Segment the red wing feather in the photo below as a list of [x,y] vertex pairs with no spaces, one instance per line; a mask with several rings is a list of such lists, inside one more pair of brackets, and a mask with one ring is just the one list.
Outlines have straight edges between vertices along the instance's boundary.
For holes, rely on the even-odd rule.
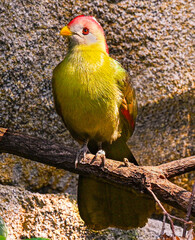
[[129,124],[132,128],[133,130],[135,126],[135,122],[133,118],[130,114],[129,111],[124,108],[121,108],[121,112],[125,118],[128,122]]
[[135,127],[135,123],[137,114],[137,104],[136,99],[135,92],[132,86],[131,85],[130,80],[128,74],[126,78],[124,81],[125,81],[124,88],[122,89],[123,95],[124,96],[121,104],[121,108],[120,109],[122,114],[124,118],[127,122],[129,126],[129,129],[132,135],[132,133]]

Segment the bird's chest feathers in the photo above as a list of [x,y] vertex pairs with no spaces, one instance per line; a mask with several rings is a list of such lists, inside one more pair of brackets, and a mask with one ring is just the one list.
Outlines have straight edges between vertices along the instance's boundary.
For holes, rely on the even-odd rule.
[[117,138],[120,134],[120,130],[118,130],[119,122],[119,108],[122,101],[122,94],[119,88],[118,81],[123,79],[125,75],[125,71],[120,71],[120,68],[115,61],[110,59],[109,56],[104,53],[100,54],[91,53],[86,51],[86,52],[74,54],[69,54],[64,61],[59,64],[54,71],[54,86],[58,104],[61,110],[63,118],[67,126],[68,126],[81,135],[101,140],[111,141]]
[[103,110],[109,106],[106,105],[110,104],[110,105],[119,103],[121,99],[121,94],[116,82],[115,70],[112,62],[109,61],[109,57],[104,54],[95,54],[95,52],[90,52],[88,51],[80,52],[79,51],[73,54],[69,54],[65,59],[58,67],[60,70],[57,77],[56,86],[58,93],[59,99],[61,99],[63,103],[63,107],[68,109],[73,110],[82,106],[85,111],[92,111]]

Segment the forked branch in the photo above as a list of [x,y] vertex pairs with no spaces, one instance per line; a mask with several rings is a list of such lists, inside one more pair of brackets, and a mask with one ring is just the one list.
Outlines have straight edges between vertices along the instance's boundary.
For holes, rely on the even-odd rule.
[[[75,163],[76,151],[75,149],[40,138],[28,136],[10,131],[4,128],[0,128],[0,152],[14,154],[38,162],[42,163],[82,175],[92,175],[110,183],[126,186],[128,188],[133,188],[138,191],[142,192],[144,191],[149,194],[147,190],[148,185],[158,198],[158,199],[167,203],[177,208],[187,211],[189,200],[191,196],[191,193],[184,189],[174,184],[168,180],[172,177],[195,170],[195,156],[190,157],[174,161],[157,166],[136,166],[126,161],[122,162],[106,159],[104,166],[103,168],[101,158],[94,158],[94,155],[88,154],[85,160],[83,158],[79,163],[78,168],[75,169]],[[195,197],[193,197],[191,211],[191,215],[195,216]]]

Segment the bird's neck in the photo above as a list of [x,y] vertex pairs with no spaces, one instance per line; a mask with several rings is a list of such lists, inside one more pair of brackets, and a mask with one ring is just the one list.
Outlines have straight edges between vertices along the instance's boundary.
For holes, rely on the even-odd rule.
[[[65,73],[65,77],[63,77],[63,81],[67,81],[67,87],[69,87],[71,81],[71,89],[73,84],[79,93],[81,90],[88,93],[92,98],[95,96],[100,95],[99,91],[101,90],[101,85],[105,87],[110,81],[114,81],[110,75],[113,71],[113,66],[112,61],[108,54],[97,45],[94,44],[93,46],[79,45],[75,46],[69,50],[64,60],[61,65],[64,70],[62,71]],[[95,85],[99,85],[96,88]]]
[[100,41],[89,45],[85,44],[78,44],[74,45],[70,44],[69,47],[69,52],[72,52],[76,54],[76,53],[81,52],[93,52],[100,53],[100,52],[105,54],[108,55],[108,48],[106,42],[102,41]]

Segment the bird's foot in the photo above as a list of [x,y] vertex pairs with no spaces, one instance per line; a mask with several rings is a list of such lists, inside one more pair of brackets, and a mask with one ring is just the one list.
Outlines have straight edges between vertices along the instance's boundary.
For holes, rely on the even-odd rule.
[[79,163],[82,157],[83,158],[85,159],[87,151],[88,153],[89,151],[89,150],[87,146],[88,142],[86,143],[81,147],[77,153],[75,163],[75,168],[77,168]]
[[123,160],[126,167],[129,167],[130,166],[130,162],[129,162],[128,158],[124,158]]
[[95,158],[100,157],[102,161],[102,165],[104,168],[106,157],[106,155],[104,150],[101,149],[96,153]]

